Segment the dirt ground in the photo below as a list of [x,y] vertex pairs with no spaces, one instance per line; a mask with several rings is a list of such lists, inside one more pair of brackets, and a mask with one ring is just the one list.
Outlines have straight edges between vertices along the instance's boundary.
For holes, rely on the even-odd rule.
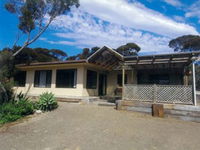
[[111,107],[105,107],[93,105],[83,105],[77,104],[59,103],[59,108],[54,111],[37,115],[14,124],[10,126],[7,125],[0,128],[0,149],[3,150],[200,150],[200,123],[188,122],[165,118],[165,119],[156,118],[132,112],[118,111]]

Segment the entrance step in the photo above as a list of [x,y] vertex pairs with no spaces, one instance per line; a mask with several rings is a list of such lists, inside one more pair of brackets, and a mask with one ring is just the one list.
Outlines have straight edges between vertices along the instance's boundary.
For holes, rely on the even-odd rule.
[[108,102],[113,103],[117,102],[116,101],[121,99],[121,96],[101,96],[100,99],[105,100]]
[[115,107],[116,106],[115,103],[105,102],[101,102],[101,100],[98,104],[98,106],[106,106]]
[[76,99],[72,98],[74,99],[70,98],[57,98],[57,101],[62,102],[75,103],[80,103],[81,101],[81,99]]

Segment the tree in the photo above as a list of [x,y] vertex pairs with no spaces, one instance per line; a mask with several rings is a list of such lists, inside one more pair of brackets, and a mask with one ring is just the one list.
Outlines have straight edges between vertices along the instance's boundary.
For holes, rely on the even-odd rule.
[[189,51],[199,51],[200,49],[200,36],[196,35],[185,35],[180,37],[179,37],[170,41],[169,43],[169,47],[174,49],[174,51],[184,52]]
[[91,49],[87,48],[83,48],[82,53],[72,56],[69,57],[65,60],[75,60],[86,59],[91,55],[97,51],[97,50],[101,48],[99,47],[95,46],[97,47],[92,47]]
[[[60,50],[56,49],[49,49],[51,50],[44,48],[29,48],[27,47],[23,49],[21,53],[19,53],[16,57],[15,55],[14,63],[17,64],[22,64],[24,63],[28,64],[32,62],[47,62],[56,61],[60,61],[64,60],[67,56],[68,55],[64,52]],[[14,47],[14,52],[21,48],[19,47]]]
[[[23,49],[22,52],[17,55],[13,61],[14,63],[14,65],[19,64],[29,64],[33,62],[47,62],[56,61],[60,61],[64,60],[67,56],[68,55],[64,52],[60,50],[56,49],[49,49],[51,50],[44,48],[31,48],[27,47]],[[16,52],[20,47],[15,46],[13,50],[8,48],[5,48],[1,51],[3,52],[7,52],[5,51],[11,52],[9,53]]]
[[70,56],[65,60],[77,60],[77,55],[75,56]]
[[12,82],[11,78],[13,74],[14,66],[12,64],[14,63],[10,60],[11,54],[12,56],[11,52],[7,51],[0,51],[0,104],[4,102],[7,102],[12,99],[12,93],[13,95],[12,86]]
[[137,54],[140,50],[141,49],[137,44],[133,43],[128,43],[125,45],[123,45],[117,48],[116,51],[118,52],[124,56],[128,56],[137,55]]
[[[117,48],[116,51],[125,56],[138,55],[136,54],[140,51],[140,47],[137,44],[133,43],[128,43],[125,45],[123,45]],[[97,47],[92,47],[91,49],[87,48],[84,48],[82,51],[82,53],[78,54],[77,55],[68,57],[66,60],[75,60],[86,59],[98,50],[101,48],[99,47],[95,46]]]
[[91,54],[95,53],[96,51],[100,49],[100,47],[95,46],[97,47],[92,47],[91,50]]
[[88,48],[84,48],[81,54],[78,55],[78,58],[81,59],[87,59],[87,58],[90,54],[90,49]]
[[[70,11],[72,6],[78,7],[79,5],[79,0],[8,0],[5,5],[5,8],[11,13],[16,14],[19,20],[19,22],[18,27],[21,32],[21,33],[26,35],[26,39],[21,48],[14,53],[13,56],[15,56],[19,53],[26,47],[34,42],[45,32],[48,27],[57,16],[64,14]],[[20,36],[18,36],[14,45],[14,47],[19,40]],[[35,34],[32,33],[37,33]]]

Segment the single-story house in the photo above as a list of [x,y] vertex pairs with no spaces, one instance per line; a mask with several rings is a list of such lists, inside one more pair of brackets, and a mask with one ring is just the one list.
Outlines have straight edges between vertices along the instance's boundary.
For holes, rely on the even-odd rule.
[[53,62],[46,62],[32,63],[28,65],[24,64],[16,66],[21,70],[15,77],[16,84],[15,91],[20,92],[28,93],[29,96],[38,96],[44,92],[48,91],[54,93],[56,97],[67,98],[79,97],[110,96],[120,96],[122,92],[122,87],[127,84],[138,85],[188,85],[188,73],[186,68],[192,62],[192,58],[198,56],[200,52],[175,53],[143,56],[123,56],[111,48],[104,46],[91,55],[89,58],[82,60],[73,60]]

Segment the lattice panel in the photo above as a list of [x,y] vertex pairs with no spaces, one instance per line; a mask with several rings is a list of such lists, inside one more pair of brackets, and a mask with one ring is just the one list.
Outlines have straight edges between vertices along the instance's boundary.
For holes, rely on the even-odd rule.
[[125,85],[124,89],[123,93],[124,91],[123,97],[124,95],[124,99],[129,100],[145,101],[153,101],[154,97],[154,89],[153,85],[144,85],[146,86],[140,85]]
[[193,104],[193,97],[192,90],[192,86],[176,85],[127,85],[127,83],[124,87],[123,92],[123,99],[126,100],[146,101],[150,102],[163,103],[172,103],[189,104]]
[[192,86],[191,88],[191,86],[175,85],[157,85],[156,92],[156,101],[162,103],[176,103],[189,104],[193,104]]

